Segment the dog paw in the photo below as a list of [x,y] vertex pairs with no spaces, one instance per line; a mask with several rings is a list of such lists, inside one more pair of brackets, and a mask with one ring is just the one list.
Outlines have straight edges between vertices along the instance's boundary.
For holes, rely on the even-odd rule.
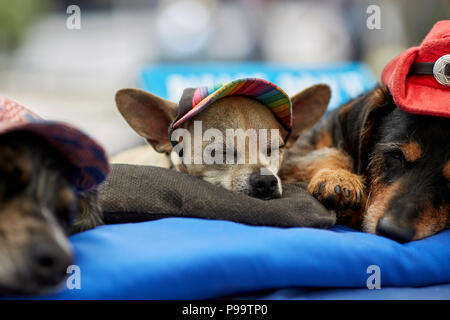
[[322,169],[315,174],[308,185],[308,191],[328,209],[341,211],[352,210],[356,210],[360,209],[365,200],[364,185],[362,177],[343,169]]

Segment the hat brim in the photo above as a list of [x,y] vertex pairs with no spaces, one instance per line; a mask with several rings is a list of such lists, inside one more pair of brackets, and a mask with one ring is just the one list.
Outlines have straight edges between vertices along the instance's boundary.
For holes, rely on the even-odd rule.
[[437,82],[433,75],[408,75],[412,64],[414,63],[418,52],[418,47],[414,47],[407,50],[392,60],[384,69],[382,75],[382,83],[386,85],[389,89],[397,106],[404,111],[409,113],[445,117],[450,117],[450,87],[441,85]]
[[189,111],[173,124],[173,129],[178,127],[187,120],[192,118],[214,102],[227,96],[244,96],[256,99],[268,108],[269,108],[285,129],[290,130],[292,123],[292,104],[290,98],[282,89],[270,82],[262,79],[239,79],[231,82],[221,87],[205,97],[200,101]]
[[41,121],[21,124],[13,123],[4,123],[0,124],[0,135],[13,132],[21,131],[34,133],[46,140],[49,144],[63,155],[68,160],[72,167],[72,169],[68,178],[70,183],[74,186],[77,191],[86,191],[98,185],[104,181],[108,174],[110,169],[108,160],[104,150],[98,143],[81,131],[64,122],[48,121]]

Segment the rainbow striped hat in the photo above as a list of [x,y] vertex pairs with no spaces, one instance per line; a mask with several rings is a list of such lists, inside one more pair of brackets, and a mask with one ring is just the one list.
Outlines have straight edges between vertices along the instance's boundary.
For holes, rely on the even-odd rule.
[[239,95],[249,97],[255,99],[260,102],[272,111],[278,121],[282,124],[284,128],[290,131],[292,124],[292,104],[290,98],[284,91],[274,84],[264,79],[248,78],[235,80],[226,84],[220,84],[210,87],[202,87],[194,89],[190,88],[185,90],[179,104],[179,112],[169,129],[169,134],[183,123],[197,114],[216,101],[227,96],[234,96]]

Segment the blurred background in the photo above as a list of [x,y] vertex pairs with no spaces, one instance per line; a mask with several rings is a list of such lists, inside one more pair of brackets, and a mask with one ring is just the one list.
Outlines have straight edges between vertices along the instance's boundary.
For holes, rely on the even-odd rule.
[[[64,120],[75,124],[102,142],[110,154],[141,143],[141,139],[128,127],[117,111],[114,102],[114,93],[118,88],[139,86],[139,74],[146,65],[188,65],[192,63],[229,63],[260,62],[287,65],[325,66],[350,61],[361,61],[367,64],[377,80],[385,64],[404,49],[413,45],[418,45],[436,21],[450,18],[450,1],[446,0],[339,0],[293,1],[259,0],[6,0],[0,0],[0,92],[25,105],[45,118]],[[380,29],[369,29],[367,25],[369,5],[377,5],[380,9]],[[81,10],[80,29],[70,29],[68,19],[74,11],[66,11],[70,5],[77,5]]]

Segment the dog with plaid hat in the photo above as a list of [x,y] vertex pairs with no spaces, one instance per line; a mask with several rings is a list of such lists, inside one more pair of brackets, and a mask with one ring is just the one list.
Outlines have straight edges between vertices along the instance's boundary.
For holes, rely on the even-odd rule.
[[95,188],[104,181],[109,171],[109,165],[103,148],[96,142],[81,131],[66,123],[44,120],[23,106],[8,98],[0,95],[0,294],[28,294],[47,291],[61,283],[65,277],[68,266],[72,264],[72,254],[70,244],[67,238],[68,234],[94,227],[102,222],[100,209],[97,204],[95,196]]

